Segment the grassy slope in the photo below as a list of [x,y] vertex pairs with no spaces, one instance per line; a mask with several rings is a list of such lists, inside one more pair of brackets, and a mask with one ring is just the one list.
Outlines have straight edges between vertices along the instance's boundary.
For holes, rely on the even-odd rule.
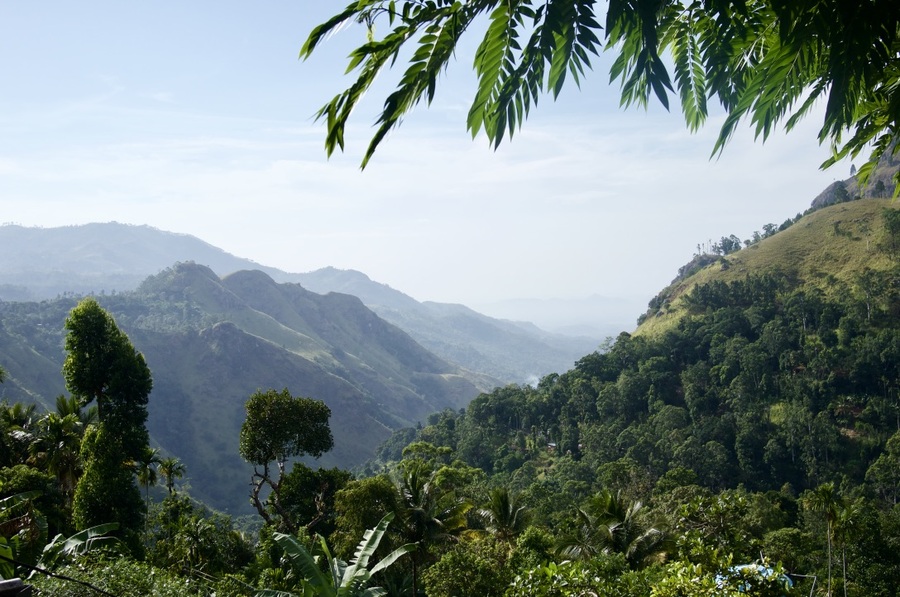
[[804,284],[819,288],[827,295],[838,290],[842,283],[852,285],[856,276],[867,268],[875,270],[886,270],[891,265],[887,256],[878,248],[884,233],[881,215],[883,209],[900,209],[900,203],[882,199],[865,199],[831,206],[808,214],[792,226],[751,246],[723,258],[727,267],[720,261],[706,267],[682,280],[677,280],[661,293],[669,296],[668,304],[655,315],[647,318],[634,333],[652,335],[661,333],[673,326],[685,313],[682,297],[697,285],[719,280],[726,282],[744,278],[750,273],[757,275],[768,273],[786,276]]

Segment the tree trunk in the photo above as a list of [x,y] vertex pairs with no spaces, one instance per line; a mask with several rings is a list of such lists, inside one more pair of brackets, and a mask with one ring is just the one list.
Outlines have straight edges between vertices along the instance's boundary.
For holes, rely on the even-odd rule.
[[847,597],[847,569],[846,550],[846,546],[842,546],[842,567],[843,583],[843,587],[844,597]]
[[828,568],[828,572],[827,597],[832,597],[832,536],[831,523],[829,519],[827,522],[827,546]]

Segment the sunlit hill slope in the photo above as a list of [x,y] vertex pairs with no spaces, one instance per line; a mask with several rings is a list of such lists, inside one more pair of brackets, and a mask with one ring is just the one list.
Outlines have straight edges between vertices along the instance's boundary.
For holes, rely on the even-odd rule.
[[716,281],[729,282],[745,279],[749,273],[756,275],[770,274],[787,279],[795,286],[807,286],[818,289],[828,297],[835,293],[856,292],[866,294],[861,285],[867,271],[884,272],[895,266],[889,251],[884,250],[887,235],[883,211],[900,209],[898,202],[885,199],[863,199],[829,206],[809,213],[792,225],[755,244],[725,256],[700,255],[686,266],[685,274],[677,278],[654,298],[649,309],[636,333],[654,335],[670,328],[692,311],[686,297],[697,286]]

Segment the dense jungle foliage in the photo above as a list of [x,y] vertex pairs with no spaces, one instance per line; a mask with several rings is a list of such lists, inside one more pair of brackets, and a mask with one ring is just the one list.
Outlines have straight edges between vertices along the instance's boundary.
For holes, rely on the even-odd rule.
[[[85,400],[74,403],[61,396],[56,413],[41,414],[23,404],[3,404],[0,419],[0,574],[26,576],[41,594],[56,595],[294,595],[491,595],[512,597],[576,595],[670,597],[692,595],[895,595],[900,580],[900,245],[900,209],[882,212],[884,234],[870,247],[881,266],[827,281],[827,289],[799,282],[790,272],[749,272],[693,285],[677,298],[680,316],[663,327],[642,326],[633,334],[624,333],[565,373],[546,376],[534,386],[507,386],[479,396],[464,409],[433,413],[423,425],[396,432],[364,470],[314,469],[287,460],[294,454],[318,454],[332,443],[323,423],[330,413],[315,401],[272,390],[247,401],[248,418],[238,441],[257,469],[250,482],[273,489],[256,495],[263,525],[252,532],[192,499],[184,466],[149,449],[127,460],[137,501],[130,520],[91,521],[117,523],[129,533],[100,526],[89,534],[73,515],[72,491],[84,477],[94,445],[83,440],[97,424]],[[315,421],[315,435],[297,434],[291,419]],[[111,533],[128,541],[100,541]],[[58,576],[32,571],[35,565]],[[106,473],[120,482],[120,471]]]

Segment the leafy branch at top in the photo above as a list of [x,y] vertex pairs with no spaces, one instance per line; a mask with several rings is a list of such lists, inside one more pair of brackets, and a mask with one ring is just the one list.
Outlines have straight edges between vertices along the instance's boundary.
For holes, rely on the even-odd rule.
[[[329,155],[338,147],[343,149],[345,127],[351,112],[384,68],[396,65],[402,49],[412,50],[396,89],[387,96],[362,163],[363,169],[385,136],[419,101],[433,102],[438,82],[462,36],[479,17],[487,18],[487,27],[475,54],[474,67],[478,82],[466,124],[473,136],[484,130],[494,148],[519,128],[542,94],[558,95],[569,77],[578,85],[601,48],[615,53],[609,80],[621,84],[622,104],[647,106],[651,94],[668,109],[670,93],[677,93],[688,127],[694,131],[707,119],[710,100],[718,101],[727,114],[713,153],[720,152],[741,121],[748,119],[757,136],[766,139],[779,124],[790,131],[820,99],[825,101],[825,116],[818,135],[821,142],[831,142],[834,154],[822,167],[872,147],[869,164],[859,169],[863,181],[881,155],[892,150],[900,119],[900,4],[890,0],[834,0],[785,2],[777,0],[610,0],[603,19],[594,0],[359,0],[312,30],[299,55],[305,59],[345,22],[354,20],[367,26],[367,40],[351,53],[347,71],[355,74],[357,80],[323,106],[316,115],[327,124],[326,149]],[[388,32],[377,38],[375,24],[387,20]],[[663,56],[671,54],[673,78]]]

